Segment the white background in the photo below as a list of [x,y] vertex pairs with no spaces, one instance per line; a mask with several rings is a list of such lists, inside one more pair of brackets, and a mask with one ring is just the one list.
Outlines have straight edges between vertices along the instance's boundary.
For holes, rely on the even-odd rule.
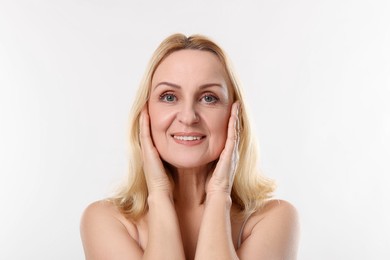
[[70,1],[0,1],[0,259],[84,259],[79,234],[79,222],[82,211],[90,202],[106,197],[126,173],[128,114],[134,94],[150,56],[161,40],[173,32],[205,34],[217,41],[229,54],[243,84],[260,144],[264,174],[278,181],[279,187],[276,196],[290,201],[299,209],[301,221],[300,259],[390,259],[390,177],[390,1],[309,0],[247,1],[145,1],[74,0]]

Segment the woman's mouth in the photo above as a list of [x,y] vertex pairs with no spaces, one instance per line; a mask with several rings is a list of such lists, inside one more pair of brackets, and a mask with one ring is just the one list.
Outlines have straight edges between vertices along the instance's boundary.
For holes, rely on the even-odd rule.
[[172,136],[175,141],[180,144],[191,145],[195,145],[201,143],[206,136],[198,133],[182,133],[178,134],[173,134]]

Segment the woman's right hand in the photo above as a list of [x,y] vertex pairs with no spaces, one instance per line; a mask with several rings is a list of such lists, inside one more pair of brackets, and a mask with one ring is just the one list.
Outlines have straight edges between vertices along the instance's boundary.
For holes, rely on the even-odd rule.
[[163,165],[163,163],[156,148],[153,143],[150,128],[150,121],[146,104],[141,113],[140,120],[140,139],[143,161],[143,168],[147,184],[148,192],[148,232],[146,245],[142,259],[185,259],[179,224],[173,201],[173,187]]
[[162,194],[166,194],[172,197],[173,188],[169,179],[166,173],[158,152],[156,148],[153,143],[150,130],[150,123],[147,105],[146,104],[141,113],[140,120],[140,136],[139,136],[141,145],[143,162],[143,167],[148,189],[149,195],[157,193]]

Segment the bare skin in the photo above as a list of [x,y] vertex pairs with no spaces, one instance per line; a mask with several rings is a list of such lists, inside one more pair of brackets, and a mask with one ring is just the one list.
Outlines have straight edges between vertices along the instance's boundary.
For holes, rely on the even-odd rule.
[[[201,51],[185,51],[173,52],[157,69],[153,79],[151,97],[149,103],[142,112],[140,120],[141,131],[140,136],[145,173],[149,194],[148,202],[149,212],[137,222],[125,218],[110,201],[102,201],[91,204],[84,213],[81,224],[81,232],[85,253],[87,259],[243,259],[296,259],[298,240],[298,218],[295,208],[285,201],[270,201],[262,208],[250,216],[243,229],[241,247],[238,246],[239,233],[243,223],[243,219],[235,219],[234,215],[238,210],[230,198],[237,161],[239,157],[237,148],[239,140],[237,125],[239,114],[239,104],[232,102],[225,79],[226,77],[220,63],[213,54]],[[174,187],[170,183],[163,165],[161,158],[170,163],[174,180]],[[183,136],[202,136],[200,140],[187,140]],[[219,158],[215,169],[210,163]]]

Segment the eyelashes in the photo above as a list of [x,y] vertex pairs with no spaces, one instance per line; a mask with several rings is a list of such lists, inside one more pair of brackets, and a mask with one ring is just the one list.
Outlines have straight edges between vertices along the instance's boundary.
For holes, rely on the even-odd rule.
[[[199,99],[199,102],[209,105],[212,105],[218,103],[220,100],[218,96],[213,93],[209,92],[206,92],[201,95]],[[174,92],[169,91],[163,93],[159,96],[159,100],[163,102],[169,103],[173,103],[178,101],[178,97],[176,96]]]
[[219,100],[220,99],[216,96],[210,93],[206,93],[208,94],[204,94],[201,99],[202,100],[206,103],[209,104],[214,104],[218,102]]
[[173,102],[177,101],[177,99],[176,95],[173,94],[175,93],[169,92],[165,92],[159,96],[159,100],[165,102],[169,103],[173,103]]

